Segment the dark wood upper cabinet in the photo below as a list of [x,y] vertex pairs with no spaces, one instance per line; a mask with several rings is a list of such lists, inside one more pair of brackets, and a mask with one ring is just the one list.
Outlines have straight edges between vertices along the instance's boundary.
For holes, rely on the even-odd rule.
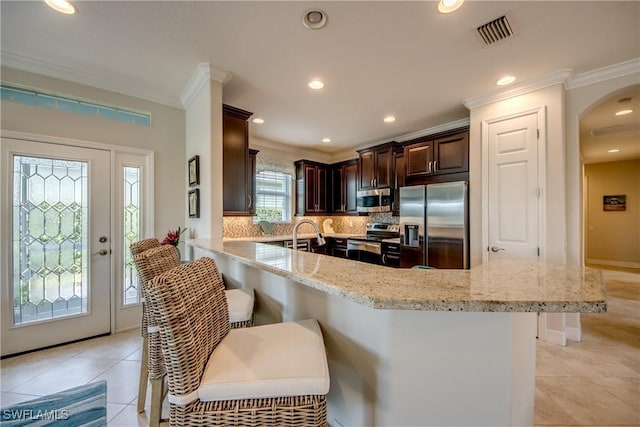
[[247,193],[249,194],[248,211],[251,216],[255,216],[256,189],[255,183],[256,169],[256,158],[259,151],[254,149],[249,149],[247,161]]
[[394,199],[392,205],[392,216],[400,216],[400,209],[399,196],[400,192],[399,189],[405,185],[406,170],[405,163],[404,152],[400,150],[395,152],[394,157],[394,161],[395,165],[394,169],[395,173],[394,194],[393,193]]
[[358,184],[360,189],[366,189],[383,188],[392,186],[393,168],[393,154],[396,143],[392,142],[364,150],[358,150],[359,156],[359,180]]
[[357,159],[331,165],[332,177],[332,212],[342,214],[357,214],[357,197],[358,167]]
[[250,161],[248,143],[248,124],[247,120],[251,117],[252,113],[227,105],[223,105],[223,215],[252,215],[255,210],[254,205],[253,182],[255,174],[250,174]]
[[404,154],[407,180],[423,177],[468,172],[469,157],[469,134],[467,129],[463,131],[439,137],[432,137],[422,138],[418,141],[407,144],[404,148]]
[[296,170],[296,215],[309,215],[329,212],[327,203],[328,197],[328,181],[327,177],[328,165],[306,160],[300,160],[295,162]]

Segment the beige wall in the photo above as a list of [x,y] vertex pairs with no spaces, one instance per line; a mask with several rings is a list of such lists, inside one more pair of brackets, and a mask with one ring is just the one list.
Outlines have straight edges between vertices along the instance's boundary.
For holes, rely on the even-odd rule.
[[[611,264],[634,267],[640,267],[640,159],[634,160],[585,165],[585,171],[587,190],[586,211],[586,254],[587,262],[597,263],[603,261]],[[603,195],[626,195],[627,206],[625,211],[603,211]]]
[[3,101],[0,127],[4,130],[14,131],[144,149],[153,151],[155,158],[155,229],[153,234],[162,238],[168,231],[184,225],[184,217],[186,198],[184,191],[186,180],[185,139],[185,119],[183,110],[120,94],[70,82],[6,68],[2,68],[2,82],[9,84],[16,84],[58,94],[138,111],[151,112],[151,128],[141,126],[44,108]]
[[[184,215],[190,231],[190,238],[211,238],[222,237],[223,198],[222,171],[223,167],[222,160],[222,83],[209,79],[202,87],[190,105],[186,108],[186,150],[188,159],[195,155],[200,155],[200,185],[192,188],[198,188],[200,192],[200,218],[188,218],[188,210]],[[187,183],[185,193],[190,189]]]
[[544,160],[546,169],[546,180],[542,183],[546,198],[546,231],[543,236],[546,241],[546,259],[558,263],[565,263],[566,230],[565,223],[565,172],[564,167],[565,145],[564,112],[565,93],[562,85],[558,84],[553,86],[501,101],[485,105],[470,111],[470,224],[471,266],[482,264],[483,246],[483,212],[482,186],[488,184],[482,182],[482,169],[487,166],[482,164],[482,143],[481,133],[482,122],[546,106],[546,132],[543,136],[546,141],[546,155]]

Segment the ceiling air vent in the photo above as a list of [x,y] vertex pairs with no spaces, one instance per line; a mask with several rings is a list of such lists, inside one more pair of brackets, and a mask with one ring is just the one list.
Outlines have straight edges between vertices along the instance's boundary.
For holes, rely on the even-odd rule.
[[478,27],[477,30],[486,45],[490,45],[504,39],[512,36],[513,32],[506,16],[504,15],[492,21]]

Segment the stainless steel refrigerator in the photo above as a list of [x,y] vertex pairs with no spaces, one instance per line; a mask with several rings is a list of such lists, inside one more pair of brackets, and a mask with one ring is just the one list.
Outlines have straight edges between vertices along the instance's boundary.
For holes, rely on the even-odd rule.
[[401,267],[408,268],[420,265],[436,268],[465,269],[469,268],[468,188],[468,182],[464,181],[404,187],[400,188],[400,249]]

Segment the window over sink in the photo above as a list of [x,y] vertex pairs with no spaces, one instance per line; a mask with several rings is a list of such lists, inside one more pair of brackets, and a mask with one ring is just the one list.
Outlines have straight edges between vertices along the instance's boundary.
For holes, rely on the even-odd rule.
[[275,222],[290,222],[292,218],[292,203],[293,177],[288,174],[275,171],[265,170],[256,174],[255,181],[255,191],[256,197],[254,222],[262,221]]

